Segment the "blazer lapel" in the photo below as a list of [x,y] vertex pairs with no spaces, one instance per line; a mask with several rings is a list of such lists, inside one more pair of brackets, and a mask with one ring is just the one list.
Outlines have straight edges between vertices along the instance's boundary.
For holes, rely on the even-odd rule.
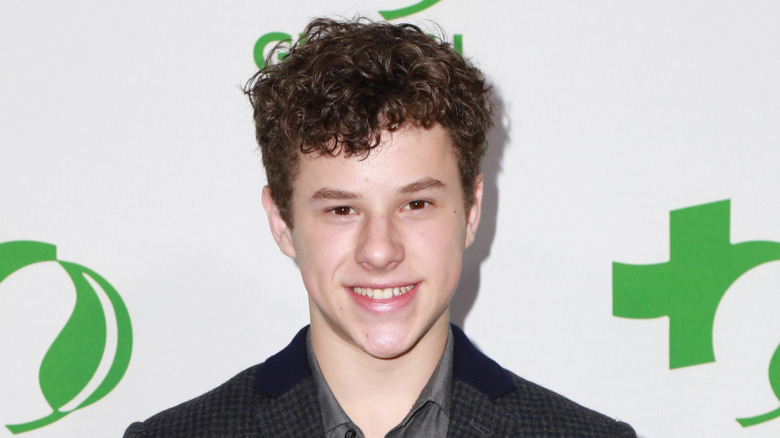
[[286,437],[307,437],[324,435],[320,410],[316,390],[308,363],[306,348],[308,326],[301,329],[288,346],[277,354],[267,359],[258,372],[254,385],[256,389],[265,395],[256,412],[256,416],[261,436]]
[[514,390],[515,386],[511,376],[495,362],[477,349],[457,326],[451,325],[455,341],[454,352],[454,380],[452,392],[452,404],[448,437],[494,437],[503,430],[513,430],[508,416],[502,414],[503,409],[496,399]]

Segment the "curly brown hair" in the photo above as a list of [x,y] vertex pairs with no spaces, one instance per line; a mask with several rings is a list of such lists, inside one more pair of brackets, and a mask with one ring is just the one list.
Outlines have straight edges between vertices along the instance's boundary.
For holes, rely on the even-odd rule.
[[[249,80],[244,89],[253,107],[257,141],[260,147],[271,195],[287,225],[293,227],[291,204],[293,183],[298,171],[300,155],[310,153],[366,157],[372,149],[380,144],[382,131],[395,131],[406,126],[429,128],[438,123],[450,134],[456,151],[467,210],[473,202],[473,190],[486,147],[486,133],[492,125],[491,115],[490,88],[479,71],[454,50],[451,45],[427,35],[415,25],[374,22],[361,18],[350,21],[317,18],[308,25],[295,44],[280,44],[267,56],[265,67]],[[289,52],[276,62],[278,55],[286,48]]]

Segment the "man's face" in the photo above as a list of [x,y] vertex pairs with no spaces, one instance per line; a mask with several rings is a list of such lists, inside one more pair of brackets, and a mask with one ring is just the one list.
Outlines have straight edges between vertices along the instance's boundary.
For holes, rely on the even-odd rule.
[[279,215],[266,187],[263,202],[268,212],[273,234],[283,252],[297,260],[310,300],[312,333],[333,335],[346,344],[378,358],[392,358],[404,354],[429,333],[447,331],[448,306],[460,277],[463,251],[473,240],[479,219],[482,185],[480,176],[475,191],[475,202],[466,213],[456,155],[449,136],[441,126],[435,125],[432,129],[408,128],[391,133],[384,131],[382,144],[363,160],[357,157],[303,156],[293,188],[292,208],[295,228],[289,229]]

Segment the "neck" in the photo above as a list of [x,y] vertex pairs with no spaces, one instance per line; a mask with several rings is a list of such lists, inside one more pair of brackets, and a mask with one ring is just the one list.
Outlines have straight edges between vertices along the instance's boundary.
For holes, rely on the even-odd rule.
[[399,356],[387,359],[371,356],[350,342],[330,331],[330,327],[312,322],[311,332],[313,349],[324,378],[339,404],[352,421],[359,426],[366,436],[383,436],[404,419],[432,375],[444,351],[449,330],[448,315],[446,311],[410,350]]

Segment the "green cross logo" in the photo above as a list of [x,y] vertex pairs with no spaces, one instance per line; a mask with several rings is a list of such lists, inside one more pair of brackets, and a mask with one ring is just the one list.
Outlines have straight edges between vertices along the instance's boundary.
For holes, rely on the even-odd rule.
[[[103,277],[86,267],[70,262],[58,260],[55,246],[47,243],[28,241],[14,241],[0,244],[0,283],[16,271],[37,263],[46,262],[56,262],[64,269],[74,284],[76,296],[75,306],[67,322],[46,353],[39,368],[39,383],[42,394],[53,411],[43,418],[18,424],[5,425],[14,434],[30,431],[52,423],[72,412],[92,404],[106,395],[119,383],[129,364],[132,346],[132,332],[129,314],[119,294]],[[109,310],[114,314],[116,322],[116,351],[106,352],[107,325],[106,314]],[[97,374],[100,363],[110,362],[107,372]],[[105,309],[98,294],[103,294],[110,303],[110,309]],[[73,400],[82,400],[73,406]],[[97,291],[93,284],[100,286]]]
[[[719,303],[732,284],[743,274],[764,263],[780,260],[780,243],[768,241],[730,243],[730,200],[726,200],[670,211],[670,256],[667,262],[648,265],[635,265],[613,262],[613,314],[620,317],[644,319],[669,316],[669,367],[673,369],[714,362],[713,331],[715,316]],[[769,380],[775,394],[780,401],[780,346],[775,352],[769,364]],[[780,416],[780,408],[766,414],[736,420],[744,427],[761,423]]]

